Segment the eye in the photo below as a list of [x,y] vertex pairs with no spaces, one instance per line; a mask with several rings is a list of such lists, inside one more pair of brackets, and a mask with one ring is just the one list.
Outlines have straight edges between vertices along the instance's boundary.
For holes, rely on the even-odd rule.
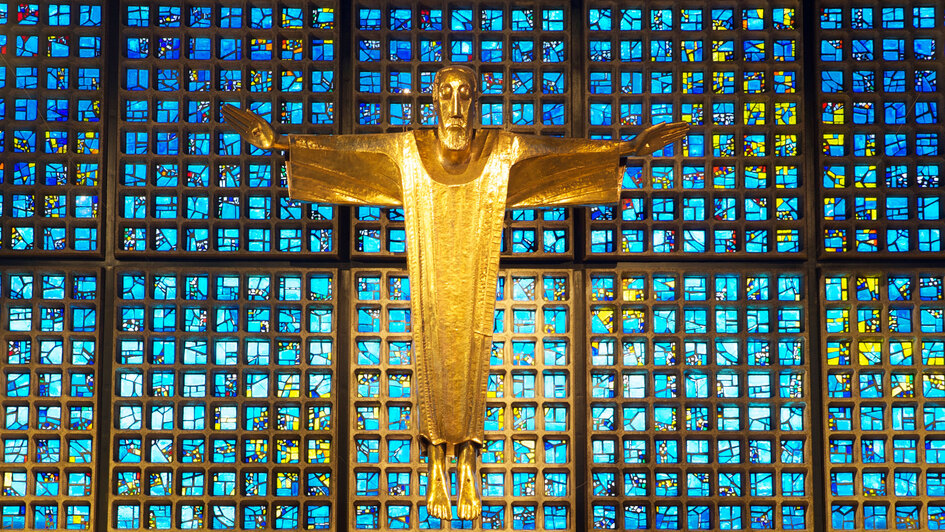
[[449,86],[444,86],[440,91],[440,97],[443,98],[448,98],[451,96],[452,92],[452,88]]
[[470,87],[467,85],[463,85],[460,89],[460,95],[465,98],[465,97],[469,97],[470,93]]

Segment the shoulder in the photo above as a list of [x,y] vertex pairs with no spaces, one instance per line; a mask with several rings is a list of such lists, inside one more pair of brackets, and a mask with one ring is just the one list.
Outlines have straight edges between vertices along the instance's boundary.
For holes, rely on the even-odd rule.
[[354,134],[338,135],[289,135],[290,147],[303,149],[320,150],[337,150],[358,152],[360,151],[385,153],[398,148],[411,133],[401,133]]
[[570,139],[529,134],[524,134],[508,132],[503,132],[518,155],[518,159],[524,159],[568,151]]
[[486,145],[491,147],[494,150],[507,150],[518,151],[524,146],[531,144],[529,139],[533,135],[525,135],[501,129],[488,128],[478,130],[478,134],[486,135]]
[[417,129],[404,133],[397,133],[397,135],[402,135],[406,138],[411,139],[415,139],[418,141],[425,141],[431,139],[435,139],[436,135],[436,131],[435,128],[426,127]]

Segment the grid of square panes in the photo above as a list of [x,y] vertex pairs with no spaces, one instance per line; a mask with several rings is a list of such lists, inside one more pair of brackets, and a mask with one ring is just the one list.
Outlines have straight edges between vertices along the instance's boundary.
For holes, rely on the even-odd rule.
[[[430,93],[436,70],[447,64],[462,64],[474,69],[478,77],[479,98],[475,124],[482,127],[500,127],[523,133],[570,136],[569,89],[570,8],[567,2],[551,1],[523,5],[474,1],[461,6],[441,1],[413,7],[374,1],[356,3],[353,10],[355,105],[351,110],[356,132],[402,131],[437,124]],[[518,209],[507,213],[502,249],[506,255],[567,257],[573,254],[570,243],[572,226],[570,209]],[[356,256],[403,255],[406,247],[402,210],[361,207],[353,211],[352,251]]]
[[101,253],[99,213],[102,189],[102,77],[103,73],[102,38],[102,1],[89,0],[82,2],[0,2],[0,45],[4,59],[0,72],[0,119],[4,124],[0,139],[0,255],[64,253],[77,256]]
[[333,527],[336,471],[332,455],[336,435],[335,324],[336,277],[334,271],[281,269],[202,270],[152,267],[135,270],[122,267],[116,275],[116,313],[115,368],[113,376],[109,522],[110,529],[328,529]]
[[91,529],[93,525],[93,477],[96,467],[96,386],[99,381],[96,374],[100,285],[100,272],[80,268],[70,272],[52,268],[21,267],[0,269],[0,368],[4,369],[0,377],[0,528],[28,529]]
[[268,257],[335,254],[335,207],[289,200],[283,158],[245,143],[229,125],[221,123],[220,107],[228,103],[247,109],[274,123],[277,133],[338,133],[336,106],[338,20],[333,1],[283,3],[274,1],[214,5],[192,2],[154,3],[140,2],[122,3],[119,127],[120,152],[117,181],[117,251],[123,256],[207,256],[235,252]]
[[945,413],[941,400],[945,395],[945,295],[942,270],[888,269],[886,273],[871,271],[829,271],[823,274],[821,292],[824,308],[822,317],[825,419],[826,484],[830,528],[847,530],[898,529],[941,529],[945,524],[945,425]]
[[[480,458],[480,484],[484,511],[478,523],[482,528],[509,530],[574,530],[575,479],[573,463],[572,366],[570,350],[573,342],[571,278],[569,272],[509,270],[499,275],[485,418],[485,439]],[[421,456],[416,435],[417,408],[411,342],[410,285],[404,271],[355,271],[352,325],[351,435],[349,486],[350,511],[349,528],[366,529],[423,528],[469,528],[474,523],[458,519],[446,524],[426,513],[426,458]],[[451,472],[452,497],[455,503],[455,472]]]
[[943,35],[943,6],[935,2],[903,2],[884,7],[825,0],[819,3],[817,44],[818,106],[822,152],[818,214],[823,221],[821,239],[824,256],[871,254],[875,256],[894,256],[906,252],[924,254],[942,252],[940,117],[941,96],[937,93],[937,75],[945,63],[938,48]]
[[803,122],[800,106],[801,43],[799,1],[784,0],[760,8],[756,2],[737,2],[733,6],[656,7],[643,2],[624,3],[596,0],[588,2],[585,50],[586,116],[587,136],[594,138],[630,138],[651,124],[682,120],[693,126],[682,141],[655,153],[655,158],[643,165],[632,164],[624,175],[620,205],[589,208],[586,252],[594,256],[665,256],[669,254],[738,257],[766,255],[800,255],[806,251],[802,236],[804,226],[800,144]]
[[813,526],[809,404],[805,280],[800,272],[738,269],[712,274],[661,266],[655,268],[589,272],[588,295],[589,476],[587,529],[807,529]]

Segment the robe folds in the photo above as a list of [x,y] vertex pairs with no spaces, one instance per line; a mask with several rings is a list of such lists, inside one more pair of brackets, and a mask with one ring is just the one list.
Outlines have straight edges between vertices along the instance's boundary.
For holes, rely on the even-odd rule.
[[444,169],[436,155],[436,132],[431,129],[400,133],[332,136],[290,135],[288,170],[290,198],[304,201],[403,208],[406,230],[408,272],[411,284],[412,319],[420,436],[426,443],[455,445],[469,441],[481,445],[484,437],[484,415],[502,231],[506,209],[613,203],[618,202],[622,169],[616,142],[529,136],[497,130],[477,130],[471,144],[471,157],[464,169]]

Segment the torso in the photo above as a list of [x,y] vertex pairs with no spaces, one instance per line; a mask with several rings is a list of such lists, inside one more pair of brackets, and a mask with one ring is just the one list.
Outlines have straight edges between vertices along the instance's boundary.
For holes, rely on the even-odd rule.
[[[474,140],[469,161],[463,167],[445,168],[437,158],[435,132],[427,129],[405,137],[400,157],[408,251],[406,255],[411,282],[415,350],[417,361],[419,395],[423,404],[421,430],[430,441],[462,442],[481,439],[485,387],[490,352],[497,277],[509,172],[513,161],[514,139],[500,130],[479,131]],[[468,398],[457,402],[456,396]]]

